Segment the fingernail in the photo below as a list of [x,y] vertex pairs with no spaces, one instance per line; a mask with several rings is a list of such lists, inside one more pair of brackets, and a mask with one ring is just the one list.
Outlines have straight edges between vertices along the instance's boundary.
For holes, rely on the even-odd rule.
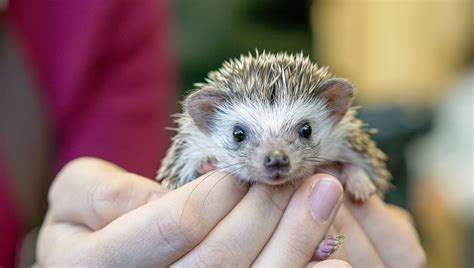
[[342,194],[342,190],[340,185],[332,179],[321,178],[323,179],[318,180],[313,187],[310,197],[310,202],[311,210],[313,218],[322,223],[326,222],[337,205],[340,198]]

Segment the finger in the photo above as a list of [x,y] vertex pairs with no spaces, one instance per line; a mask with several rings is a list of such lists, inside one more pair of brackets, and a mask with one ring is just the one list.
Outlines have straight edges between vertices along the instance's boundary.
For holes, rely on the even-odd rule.
[[389,211],[381,199],[377,196],[373,196],[363,204],[355,204],[345,199],[345,204],[347,208],[357,221],[380,255],[384,263],[392,267],[424,267],[426,262],[426,258],[423,250],[419,242],[418,236],[413,226],[403,217],[398,217]]
[[317,246],[325,236],[330,226],[340,204],[343,190],[341,185],[337,179],[332,176],[325,174],[318,174],[307,179],[298,189],[293,196],[280,221],[279,225],[255,262],[255,266],[267,267],[271,266],[292,267],[305,266],[312,258]]
[[[204,266],[220,266],[224,264],[230,266],[240,266],[249,267],[271,236],[283,213],[293,193],[297,189],[290,185],[277,188],[266,185],[256,184],[251,187],[246,195],[239,203],[212,231],[199,245],[173,265],[180,266],[194,266],[200,263]],[[235,230],[245,230],[237,232]]]
[[412,225],[414,225],[414,220],[410,213],[409,213],[405,210],[397,206],[389,204],[385,204],[385,206],[389,213],[393,215],[391,216],[394,218],[399,218],[400,220],[408,222]]
[[331,260],[327,260],[320,262],[312,262],[306,265],[307,268],[351,268],[352,266],[348,263],[347,262],[342,260],[330,259]]
[[132,173],[128,173],[122,169],[112,164],[102,160],[91,158],[82,158],[72,162],[65,167],[53,184],[49,194],[49,203],[52,219],[54,221],[64,221],[84,225],[93,230],[98,230],[120,216],[146,203],[151,199],[156,199],[163,195],[167,190],[161,187],[158,183],[151,180]]
[[[87,241],[90,249],[83,255],[92,259],[97,258],[103,260],[102,266],[118,264],[125,267],[140,263],[144,266],[153,266],[162,267],[167,266],[188,252],[204,239],[213,227],[239,202],[246,192],[248,186],[236,182],[232,176],[221,172],[211,172],[180,188],[168,193],[158,200],[146,204],[124,215],[97,232],[93,233]],[[116,260],[113,264],[107,260]],[[103,249],[98,253],[97,248]]]
[[348,259],[350,263],[357,267],[384,267],[384,263],[378,254],[376,250],[358,223],[346,208],[344,203],[340,208],[333,223],[337,233],[345,236],[343,245]]

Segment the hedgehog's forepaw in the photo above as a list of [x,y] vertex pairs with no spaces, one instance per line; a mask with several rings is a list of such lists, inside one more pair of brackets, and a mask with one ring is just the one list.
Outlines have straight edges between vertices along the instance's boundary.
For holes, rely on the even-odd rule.
[[347,177],[345,182],[345,186],[347,190],[355,201],[360,201],[362,202],[368,200],[372,194],[376,193],[376,188],[374,184],[366,173],[361,169],[353,166],[351,167],[347,167],[345,170]]
[[331,235],[326,235],[326,236],[321,242],[316,250],[314,255],[314,259],[317,261],[321,261],[326,259],[332,254],[342,245],[344,238],[345,237],[341,235],[334,237]]

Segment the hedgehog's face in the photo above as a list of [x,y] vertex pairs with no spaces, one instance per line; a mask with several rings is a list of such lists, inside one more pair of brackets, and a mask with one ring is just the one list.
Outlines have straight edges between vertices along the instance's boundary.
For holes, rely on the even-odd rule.
[[[199,112],[192,110],[197,94],[207,90],[202,90],[195,93],[188,98],[188,111],[200,129],[207,134],[216,144],[215,155],[217,166],[237,176],[243,180],[253,182],[261,182],[273,185],[281,184],[311,175],[319,165],[334,161],[335,151],[343,140],[343,135],[335,130],[335,126],[345,113],[345,111],[335,118],[335,113],[330,101],[320,96],[314,98],[300,97],[291,99],[275,96],[270,100],[250,97],[228,99],[219,95],[217,91],[210,91],[206,93],[206,105],[208,100],[219,101],[210,106],[200,105]],[[337,86],[328,90],[339,90],[340,85]],[[213,112],[207,115],[203,115],[205,110]],[[200,101],[205,97],[201,94]]]
[[241,178],[245,180],[263,182],[269,184],[280,184],[312,174],[317,166],[327,162],[333,153],[328,141],[330,137],[338,139],[332,135],[333,125],[328,112],[323,101],[299,99],[293,100],[284,100],[280,99],[273,102],[261,102],[253,100],[246,100],[228,103],[220,108],[220,112],[216,113],[214,125],[211,132],[211,136],[219,147],[226,148],[222,150],[216,150],[216,157],[219,163],[218,167],[227,167]]

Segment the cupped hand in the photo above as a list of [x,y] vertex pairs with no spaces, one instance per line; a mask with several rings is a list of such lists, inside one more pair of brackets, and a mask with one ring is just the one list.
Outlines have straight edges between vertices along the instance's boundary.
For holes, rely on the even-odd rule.
[[[115,266],[163,266],[174,265],[189,266],[193,265],[268,266],[301,267],[309,265],[318,244],[324,237],[333,221],[342,200],[342,186],[333,176],[322,174],[311,176],[296,188],[290,185],[277,188],[258,184],[250,186],[240,183],[229,175],[215,170],[176,190],[168,191],[155,182],[131,173],[107,162],[92,158],[82,158],[69,163],[55,179],[49,193],[49,208],[41,230],[37,248],[37,261],[39,265],[72,266],[76,265]],[[314,264],[318,267],[350,267],[345,261],[329,260]]]

